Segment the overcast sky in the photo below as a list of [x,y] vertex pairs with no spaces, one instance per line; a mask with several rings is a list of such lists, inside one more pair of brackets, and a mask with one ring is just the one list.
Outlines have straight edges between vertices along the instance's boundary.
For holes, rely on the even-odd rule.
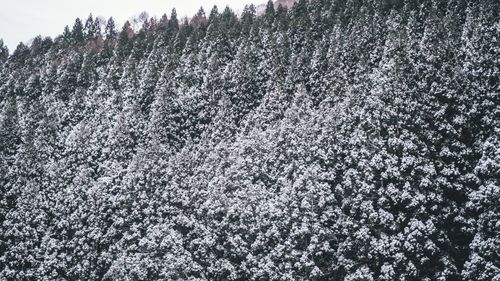
[[91,12],[95,16],[102,16],[106,18],[113,16],[120,26],[131,17],[145,11],[151,16],[160,16],[165,13],[169,15],[172,8],[176,8],[178,17],[191,16],[197,12],[200,6],[204,7],[207,17],[214,4],[218,6],[220,12],[227,4],[234,10],[241,10],[245,4],[259,4],[267,2],[266,0],[154,0],[1,0],[0,19],[0,36],[8,46],[11,54],[19,42],[26,42],[38,35],[54,37],[62,32],[65,25],[72,26],[76,17],[80,17],[84,21]]

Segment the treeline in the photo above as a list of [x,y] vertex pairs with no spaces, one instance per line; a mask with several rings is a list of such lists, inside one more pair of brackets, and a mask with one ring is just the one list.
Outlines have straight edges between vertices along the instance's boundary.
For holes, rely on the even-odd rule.
[[58,38],[35,38],[29,46],[20,43],[11,55],[0,42],[0,280],[500,280],[500,2],[492,0],[469,1],[463,0],[310,0],[299,0],[290,10],[269,2],[263,15],[256,15],[255,6],[247,6],[239,17],[230,9],[201,11],[189,20],[178,21],[175,11],[168,17],[144,19],[142,28],[135,30],[128,22],[118,31],[113,20],[79,19]]

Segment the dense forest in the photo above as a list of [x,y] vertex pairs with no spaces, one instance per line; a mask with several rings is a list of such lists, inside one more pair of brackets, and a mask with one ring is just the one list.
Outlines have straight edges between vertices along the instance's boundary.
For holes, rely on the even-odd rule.
[[142,18],[139,25],[128,22],[119,28],[112,19],[78,19],[57,38],[36,37],[28,44],[19,44],[11,54],[0,41],[0,280],[465,280],[500,280],[500,1],[490,0],[309,0],[300,0],[289,9],[269,2],[261,14],[250,4],[239,15],[229,8],[200,11],[190,19],[178,19],[175,10],[160,18]]

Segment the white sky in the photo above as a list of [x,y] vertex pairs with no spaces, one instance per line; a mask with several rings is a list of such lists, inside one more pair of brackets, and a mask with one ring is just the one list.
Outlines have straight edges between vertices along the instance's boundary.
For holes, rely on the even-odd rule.
[[169,16],[172,8],[176,8],[179,19],[185,16],[192,16],[197,12],[200,6],[204,7],[207,16],[215,3],[221,13],[226,4],[236,11],[242,10],[245,4],[259,4],[267,2],[266,0],[145,0],[0,0],[0,36],[8,46],[11,54],[19,42],[26,42],[38,35],[54,37],[62,32],[65,25],[73,26],[75,18],[80,17],[84,23],[90,13],[95,17],[102,16],[107,19],[111,16],[116,20],[118,30],[122,24],[133,16],[145,11],[151,16],[160,16],[165,13]]

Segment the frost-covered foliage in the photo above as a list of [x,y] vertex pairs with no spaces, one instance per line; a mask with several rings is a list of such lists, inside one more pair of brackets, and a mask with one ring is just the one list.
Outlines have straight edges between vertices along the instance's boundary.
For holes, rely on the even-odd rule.
[[207,15],[202,9],[190,20],[179,21],[174,10],[171,15],[128,23],[118,32],[113,20],[92,19],[78,20],[55,39],[36,37],[29,47],[21,43],[10,56],[0,40],[0,280],[500,280],[500,4],[493,0],[371,1],[301,0],[288,10],[269,3],[261,15],[256,15],[255,7],[249,5],[238,18],[229,8],[219,11],[215,6]]

